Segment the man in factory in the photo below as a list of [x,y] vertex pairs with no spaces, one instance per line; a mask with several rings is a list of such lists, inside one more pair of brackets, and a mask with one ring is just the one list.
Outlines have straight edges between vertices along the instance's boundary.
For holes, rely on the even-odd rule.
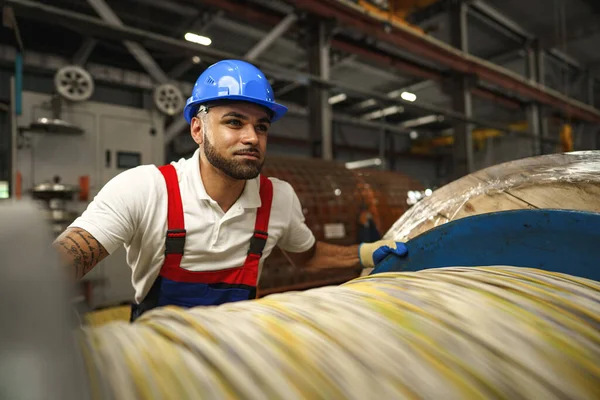
[[78,280],[123,244],[127,252],[127,261],[132,270],[132,283],[135,290],[135,299],[132,309],[132,321],[146,311],[159,306],[174,305],[185,307],[220,304],[254,298],[262,264],[276,245],[289,254],[295,264],[310,268],[372,267],[390,253],[402,256],[407,252],[405,245],[389,240],[350,246],[339,246],[317,241],[305,223],[300,202],[292,187],[286,182],[259,174],[265,160],[269,127],[287,113],[287,108],[275,102],[272,89],[264,74],[252,64],[236,60],[225,60],[208,67],[198,78],[183,113],[190,126],[191,137],[199,146],[193,156],[164,166],[144,165],[122,172],[105,185],[80,217],[53,243]]

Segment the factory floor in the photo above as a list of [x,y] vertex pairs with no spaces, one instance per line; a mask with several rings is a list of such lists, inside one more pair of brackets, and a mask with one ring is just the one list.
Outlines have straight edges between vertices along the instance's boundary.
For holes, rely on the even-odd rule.
[[128,304],[123,306],[117,306],[95,311],[90,312],[85,314],[83,320],[83,324],[90,326],[98,327],[114,321],[129,321],[130,318],[131,308]]

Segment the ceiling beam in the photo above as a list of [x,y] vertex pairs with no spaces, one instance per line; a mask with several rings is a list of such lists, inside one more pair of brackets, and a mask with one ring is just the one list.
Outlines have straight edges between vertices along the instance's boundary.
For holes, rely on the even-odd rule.
[[[156,81],[160,83],[165,83],[169,81],[168,76],[156,62],[146,49],[136,42],[126,40],[122,42],[133,56]],[[104,0],[87,0],[92,7],[101,17],[106,22],[116,26],[123,27],[124,25],[120,19],[108,5]]]
[[[330,72],[335,72],[335,70],[343,66],[351,64],[356,59],[356,55],[351,54],[345,56],[335,57],[332,59],[330,67]],[[282,96],[300,87],[304,86],[303,82],[295,81],[290,83],[275,91],[277,96]],[[301,70],[305,69],[308,63],[304,63],[307,64],[299,66]]]
[[[212,12],[214,11],[205,11],[193,22],[189,31],[198,34],[205,34],[208,29],[216,23],[222,15],[223,11]],[[198,63],[192,59],[194,58],[189,56],[184,58],[181,62],[177,64],[169,71],[168,75],[173,79],[178,79]]]
[[[149,47],[154,47],[175,52],[181,55],[189,53],[194,54],[202,53],[209,57],[215,57],[219,59],[241,58],[233,54],[209,48],[189,42],[134,28],[114,25],[88,15],[77,13],[29,0],[3,0],[21,14],[35,20],[61,25],[88,35],[94,33],[100,37],[107,38],[118,38],[135,41]],[[376,91],[357,89],[354,84],[335,80],[325,80],[317,76],[305,73],[272,63],[254,63],[268,75],[286,81],[300,81],[306,84],[315,83],[327,88],[337,88],[349,95],[370,97],[390,103],[390,98]],[[395,100],[391,102],[417,110],[444,115],[448,119],[474,124],[472,125],[494,128],[507,132],[512,131],[504,125],[496,122],[467,117],[464,114],[422,102],[414,103],[399,100]],[[525,131],[520,135],[529,135]]]
[[[568,28],[563,38],[557,38],[555,25],[539,33],[540,46],[544,49],[559,49],[570,43],[586,38],[600,34],[600,15],[594,14],[574,17],[569,19],[566,24]],[[597,3],[600,7],[600,2]]]
[[96,46],[97,40],[87,37],[89,38],[85,38],[82,44],[78,50],[77,50],[72,59],[74,64],[79,65],[84,65],[87,61],[92,52]]
[[517,23],[492,7],[482,0],[476,0],[469,2],[469,11],[473,12],[474,11],[487,18],[494,23],[498,24],[501,28],[506,29],[511,36],[516,35],[518,39],[523,43],[528,40],[532,40],[534,37],[533,33],[527,31]]
[[[428,67],[394,56],[375,51],[369,48],[339,37],[334,37],[331,42],[332,48],[351,54],[355,54],[375,61],[383,65],[387,65],[392,66],[405,73],[411,76],[440,81],[443,78],[439,72]],[[232,2],[228,0],[202,0],[208,5],[216,7],[221,7],[233,16],[240,17],[246,21],[256,20],[265,25],[272,26],[276,24],[281,18],[274,14],[266,12],[258,17],[252,9],[246,12],[247,8],[240,4]],[[488,88],[479,87],[472,89],[472,94],[485,99],[491,100],[512,109],[520,108],[523,104],[513,96],[504,95],[498,91],[490,91]],[[289,86],[289,88],[294,88],[298,86]],[[489,7],[484,9],[489,11]],[[600,113],[598,117],[600,120]]]
[[129,0],[131,1],[161,10],[166,11],[182,16],[194,16],[199,14],[199,10],[197,8],[183,5],[175,1],[155,0]]
[[254,61],[265,51],[279,38],[283,36],[293,25],[297,21],[298,17],[294,14],[290,13],[283,18],[276,26],[272,28],[270,32],[268,33],[246,53],[245,57],[250,61]]
[[343,39],[339,38],[333,38],[331,42],[332,47],[350,54],[355,54],[378,62],[384,65],[391,66],[412,76],[428,79],[438,79],[441,77],[441,73],[432,69],[395,56],[375,51]]
[[346,0],[290,0],[297,8],[324,18],[336,19],[340,24],[357,29],[373,38],[399,47],[415,55],[435,62],[458,73],[473,75],[483,80],[531,100],[535,101],[558,110],[565,116],[589,122],[600,123],[600,111],[575,99],[566,96],[554,90],[532,82],[518,74],[461,51],[436,39],[399,24],[383,24],[384,21],[366,12],[361,8]]

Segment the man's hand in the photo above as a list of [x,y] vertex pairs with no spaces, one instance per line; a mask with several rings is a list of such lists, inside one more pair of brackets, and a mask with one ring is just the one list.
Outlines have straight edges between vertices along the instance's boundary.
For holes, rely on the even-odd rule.
[[407,254],[408,250],[404,243],[391,240],[383,240],[370,243],[362,243],[359,247],[358,251],[361,265],[366,268],[373,268],[386,257],[390,254],[394,254],[398,256],[404,256]]

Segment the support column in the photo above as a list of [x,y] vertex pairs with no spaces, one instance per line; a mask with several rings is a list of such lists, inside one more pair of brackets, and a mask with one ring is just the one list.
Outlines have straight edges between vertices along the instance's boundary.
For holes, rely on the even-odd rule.
[[[312,81],[308,89],[309,121],[309,138],[312,157],[321,157],[327,160],[333,160],[332,129],[331,107],[328,102],[329,94],[329,90]],[[329,28],[324,21],[317,21],[309,28],[308,65],[309,73],[318,77],[324,80],[329,80],[330,76],[330,51]]]
[[[534,137],[532,141],[532,151],[533,155],[538,155],[542,154],[542,146],[540,130],[540,107],[538,103],[532,102],[527,107],[526,113],[528,124],[528,129]],[[534,47],[529,44],[526,49],[527,58],[526,59],[526,74],[530,82],[538,82],[538,70],[537,66],[538,56]]]
[[393,134],[388,134],[387,137],[387,169],[392,171],[395,170],[396,165],[395,161],[396,147],[395,135]]
[[[474,163],[473,159],[472,128],[471,124],[463,122],[457,122],[454,130],[453,169],[452,175],[455,179],[468,174],[472,172]],[[468,6],[465,2],[458,0],[452,0],[450,10],[450,34],[451,44],[455,47],[463,51],[468,52],[467,21]],[[449,88],[452,100],[454,110],[463,114],[468,118],[472,118],[472,100],[470,90],[471,80],[469,76],[461,75],[454,77]]]
[[9,184],[9,194],[12,200],[16,200],[17,188],[17,141],[18,127],[16,103],[16,99],[17,95],[16,90],[15,77],[10,77],[10,113],[9,117],[10,119],[9,160],[8,164],[9,178],[8,180]]
[[379,145],[378,143],[379,158],[381,161],[380,169],[385,170],[387,167],[388,162],[386,157],[387,135],[385,128],[380,129],[379,138]]
[[[535,65],[537,80],[538,84],[545,86],[546,67],[546,57],[545,53],[538,42],[535,47]],[[549,134],[547,114],[547,108],[542,106],[538,107],[539,118],[539,122],[540,138],[543,139],[548,138]],[[540,146],[540,155],[545,153],[543,142]]]
[[594,107],[595,101],[594,97],[595,81],[594,77],[591,72],[592,71],[587,71],[586,76],[586,97],[587,103],[593,107]]

